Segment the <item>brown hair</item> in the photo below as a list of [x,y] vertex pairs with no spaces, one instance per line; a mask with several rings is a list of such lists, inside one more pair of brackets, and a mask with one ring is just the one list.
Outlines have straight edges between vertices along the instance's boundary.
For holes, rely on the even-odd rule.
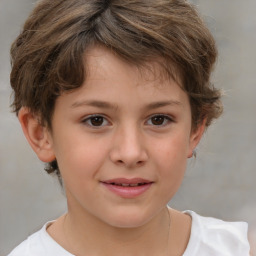
[[[172,77],[177,76],[181,81],[182,88],[188,93],[192,111],[192,124],[194,128],[205,119],[208,127],[212,120],[220,115],[222,111],[222,105],[220,101],[220,92],[210,82],[210,77],[217,54],[214,39],[193,6],[184,0],[49,0],[42,0],[37,5],[27,20],[21,33],[12,45],[11,52],[12,61],[11,84],[14,91],[14,100],[12,105],[17,114],[22,106],[28,107],[32,113],[39,115],[43,124],[51,128],[51,120],[56,99],[62,92],[79,88],[82,84],[86,77],[86,68],[83,60],[85,51],[90,47],[96,44],[104,46],[132,64],[142,66],[149,61],[161,57],[163,69]],[[46,171],[51,172],[55,170],[59,173],[57,163],[53,162]]]

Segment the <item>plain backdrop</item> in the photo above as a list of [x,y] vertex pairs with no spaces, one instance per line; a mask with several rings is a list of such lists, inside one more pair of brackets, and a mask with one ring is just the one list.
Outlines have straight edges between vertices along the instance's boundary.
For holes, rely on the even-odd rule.
[[[206,133],[197,151],[198,158],[189,162],[187,173],[183,183],[179,191],[169,205],[180,210],[191,209],[203,215],[210,216],[232,221],[243,220],[249,222],[250,236],[254,249],[256,238],[256,141],[256,17],[256,0],[224,0],[220,1],[212,0],[198,0],[194,1],[215,37],[219,48],[219,58],[213,78],[214,83],[226,91],[224,102],[225,110],[224,114]],[[54,219],[65,212],[66,208],[64,196],[56,179],[46,175],[41,164],[26,142],[16,117],[9,109],[11,92],[9,82],[10,65],[9,60],[9,50],[11,43],[18,34],[27,15],[34,5],[33,0],[0,0],[0,161],[0,256],[5,255],[29,235],[37,230],[48,220]]]

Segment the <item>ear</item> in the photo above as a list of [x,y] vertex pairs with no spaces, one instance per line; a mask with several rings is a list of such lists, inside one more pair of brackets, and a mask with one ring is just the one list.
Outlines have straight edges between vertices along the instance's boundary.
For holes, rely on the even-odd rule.
[[206,124],[206,119],[204,119],[201,124],[198,125],[198,127],[192,130],[190,136],[190,141],[188,155],[187,157],[190,158],[192,157],[194,153],[193,153],[196,147],[199,143],[204,133]]
[[53,149],[53,145],[52,138],[50,132],[47,127],[43,126],[40,122],[38,116],[33,115],[28,108],[24,107],[22,107],[19,112],[18,117],[20,123],[22,127],[24,135],[32,148],[37,155],[40,160],[44,162],[50,162],[54,160],[55,160],[55,155]]

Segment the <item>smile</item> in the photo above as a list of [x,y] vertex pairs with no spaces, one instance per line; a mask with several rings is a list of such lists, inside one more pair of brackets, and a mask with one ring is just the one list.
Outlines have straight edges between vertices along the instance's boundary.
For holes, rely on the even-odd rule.
[[127,187],[131,187],[142,186],[146,184],[148,183],[136,183],[132,184],[122,183],[124,184],[118,183],[111,183],[109,184],[118,186]]
[[120,197],[125,198],[134,198],[138,197],[143,194],[150,188],[153,183],[152,181],[145,180],[140,178],[130,179],[119,178],[119,179],[108,180],[106,181],[101,182],[109,191]]

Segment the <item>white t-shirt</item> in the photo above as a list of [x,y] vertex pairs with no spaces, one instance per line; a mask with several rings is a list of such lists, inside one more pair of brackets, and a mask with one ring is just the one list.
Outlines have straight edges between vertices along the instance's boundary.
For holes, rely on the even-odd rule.
[[[203,217],[192,211],[184,211],[192,217],[192,225],[190,237],[188,245],[183,255],[184,256],[249,256],[249,252],[250,248],[247,237],[247,231],[248,227],[247,223],[241,222],[226,222],[218,219],[207,217]],[[47,233],[46,228],[52,222],[49,222],[44,225],[42,229],[30,236],[10,253],[8,256],[75,256],[63,248]]]

